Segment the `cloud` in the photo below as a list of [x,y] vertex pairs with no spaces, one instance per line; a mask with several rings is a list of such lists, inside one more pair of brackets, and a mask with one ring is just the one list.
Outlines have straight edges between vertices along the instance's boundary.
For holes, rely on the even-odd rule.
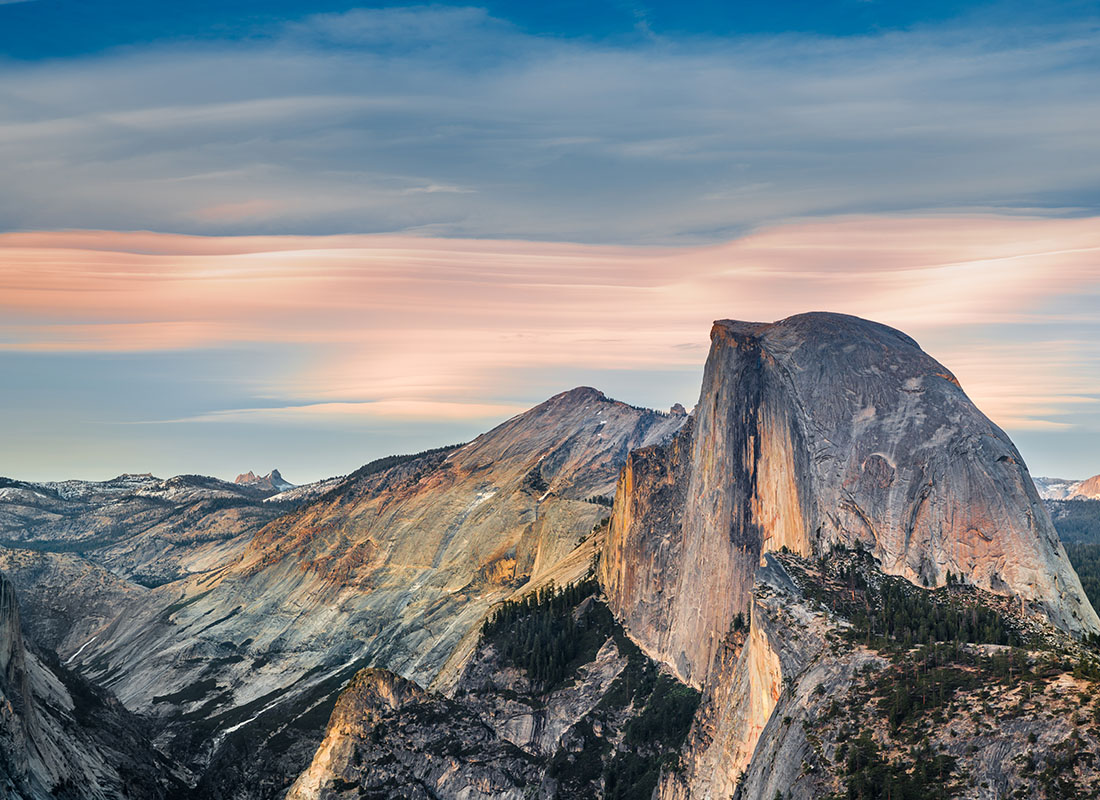
[[484,403],[467,403],[396,399],[392,400],[361,402],[335,402],[300,405],[220,410],[182,419],[158,421],[152,424],[177,423],[239,423],[298,423],[310,425],[325,423],[347,426],[358,421],[369,422],[386,421],[400,422],[430,420],[438,423],[465,422],[475,421],[492,424],[525,411],[529,406],[522,404]]
[[0,234],[0,349],[10,352],[106,354],[263,349],[288,355],[248,379],[253,402],[186,415],[192,421],[451,419],[502,417],[541,397],[530,376],[583,375],[682,373],[690,386],[705,359],[709,323],[718,317],[771,320],[818,308],[860,315],[902,328],[956,373],[971,396],[994,420],[1014,429],[1068,426],[1100,427],[1100,322],[1093,313],[1100,294],[1100,220],[986,216],[901,218],[849,217],[771,226],[721,244],[685,247],[596,245],[384,235],[213,237],[94,231]]
[[164,45],[57,62],[0,64],[0,182],[0,229],[139,228],[207,234],[381,232],[413,231],[435,235],[620,243],[716,243],[761,225],[789,219],[860,213],[972,213],[976,208],[1070,215],[1095,212],[1100,166],[1100,87],[1095,59],[1100,33],[1087,26],[992,30],[933,28],[839,40],[819,37],[651,38],[625,45],[531,36],[477,9],[425,6],[315,16],[250,42]]

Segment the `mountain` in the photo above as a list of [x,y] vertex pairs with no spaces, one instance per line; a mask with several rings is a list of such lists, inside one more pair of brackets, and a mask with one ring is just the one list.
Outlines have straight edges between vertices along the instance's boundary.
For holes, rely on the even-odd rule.
[[1044,500],[1066,500],[1080,482],[1075,480],[1037,476],[1033,479],[1040,497]]
[[1036,477],[1034,481],[1041,497],[1045,500],[1100,500],[1100,474],[1084,480],[1073,480],[1056,478]]
[[280,490],[258,486],[238,485],[199,475],[184,475],[166,479],[145,475],[123,475],[108,481],[71,481],[36,483],[0,478],[0,546],[58,553],[76,553],[126,579],[155,586],[225,563],[244,548],[252,534],[287,510],[286,504],[264,502]]
[[276,469],[263,476],[258,476],[251,471],[237,476],[234,483],[264,490],[269,490],[276,493],[285,491],[296,487],[282,478],[281,473]]
[[1077,484],[1070,493],[1068,499],[1077,499],[1100,500],[1100,475],[1096,475],[1084,480]]
[[[706,693],[701,718],[710,720],[686,766],[683,780],[663,797],[704,796],[733,790],[780,698],[779,688],[806,665],[805,654],[785,664],[791,635],[771,636],[758,618],[755,600],[762,554],[783,550],[809,559],[828,558],[839,548],[861,548],[873,555],[883,572],[924,588],[957,579],[978,590],[1011,598],[1024,609],[1075,635],[1097,633],[1100,623],[1067,559],[1020,456],[1008,437],[973,406],[951,373],[900,332],[872,322],[837,314],[806,314],[771,324],[717,321],[695,418],[669,442],[632,453],[619,481],[608,542],[598,571],[612,609],[644,650]],[[749,645],[740,650],[730,645],[729,634],[738,619],[750,619]]]
[[[83,764],[147,764],[138,784],[119,787],[108,768],[102,781],[63,783],[68,796],[154,797],[169,789],[198,800],[585,798],[725,799],[1087,797],[1100,778],[1100,623],[1064,553],[1035,485],[1008,437],[973,406],[951,374],[901,332],[851,316],[809,313],[775,323],[716,322],[698,405],[665,413],[628,406],[585,387],[562,393],[463,445],[376,460],[345,477],[284,491],[205,478],[128,476],[103,484],[4,484],[0,513],[29,520],[0,558],[28,615],[7,628],[27,641],[3,690],[16,699],[0,726],[12,780],[28,780],[27,720],[50,718],[89,695],[111,712],[93,731],[74,713],[53,725],[50,738],[82,753]],[[128,579],[126,558],[166,530],[174,580],[143,587]],[[247,511],[251,523],[215,550],[196,532],[228,508]],[[70,697],[20,694],[20,671],[59,680]],[[119,527],[107,545],[95,541],[106,517]],[[149,515],[152,529],[123,515],[125,507]],[[55,775],[27,796],[41,798]]]
[[[555,396],[465,445],[370,463],[325,493],[262,527],[237,557],[219,568],[152,589],[78,650],[64,654],[82,674],[110,689],[132,710],[158,718],[162,743],[185,755],[190,767],[205,775],[212,795],[260,789],[256,773],[228,778],[226,771],[242,763],[287,786],[305,766],[318,743],[340,687],[361,668],[378,665],[424,686],[453,680],[476,642],[476,630],[492,605],[551,579],[564,586],[587,573],[597,545],[592,531],[605,516],[620,470],[631,450],[668,439],[686,417],[631,407],[584,387]],[[295,720],[322,715],[315,727],[295,728]]]
[[[880,559],[885,570],[925,586],[943,585],[949,572],[987,590],[1017,596],[1069,631],[1098,631],[1100,620],[1086,600],[1020,456],[1008,437],[973,406],[949,371],[924,353],[912,339],[887,327],[841,314],[806,314],[771,324],[721,321],[715,324],[695,422],[658,450],[632,453],[619,484],[608,549],[600,571],[614,609],[627,620],[629,629],[689,681],[702,682],[736,613],[746,613],[760,553],[785,547],[804,556],[823,555],[835,544],[862,544]],[[714,598],[701,609],[694,598]]]
[[0,569],[14,586],[22,610],[22,626],[37,644],[56,653],[72,653],[132,604],[140,604],[149,591],[146,587],[133,583],[74,553],[62,553],[24,549],[0,548]]

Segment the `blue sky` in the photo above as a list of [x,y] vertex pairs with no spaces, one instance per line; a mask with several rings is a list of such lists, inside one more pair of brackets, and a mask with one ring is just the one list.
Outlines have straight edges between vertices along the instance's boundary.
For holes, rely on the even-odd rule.
[[[344,472],[378,455],[463,439],[558,390],[591,383],[638,405],[691,404],[697,392],[710,318],[771,319],[823,306],[905,327],[958,374],[977,401],[1018,439],[1035,472],[1082,476],[1100,472],[1100,267],[1095,258],[1100,200],[1100,4],[1093,2],[506,3],[405,5],[264,2],[108,3],[30,0],[0,3],[0,365],[8,379],[0,410],[12,435],[0,443],[0,473],[22,477],[102,477],[125,471],[233,473],[279,466],[293,481]],[[464,242],[502,242],[478,247],[493,269],[483,272]],[[336,283],[365,294],[338,298],[323,289]],[[290,281],[302,291],[300,309],[281,290]],[[60,231],[102,231],[98,238],[65,239]],[[478,313],[449,307],[441,286]],[[527,304],[524,291],[558,302]]]
[[[726,36],[752,34],[808,33],[832,36],[866,35],[955,22],[971,27],[1015,27],[1077,21],[1097,14],[1097,3],[1069,0],[1046,2],[882,2],[874,0],[830,0],[790,2],[654,2],[646,3],[564,0],[555,3],[511,2],[422,4],[433,8],[476,5],[526,33],[542,36],[628,42],[653,36]],[[288,21],[323,13],[337,13],[357,9],[390,7],[397,4],[349,2],[253,2],[198,0],[186,3],[92,2],[54,0],[7,0],[8,9],[0,9],[0,50],[14,58],[33,59],[85,56],[113,48],[175,42],[245,40],[272,36]]]

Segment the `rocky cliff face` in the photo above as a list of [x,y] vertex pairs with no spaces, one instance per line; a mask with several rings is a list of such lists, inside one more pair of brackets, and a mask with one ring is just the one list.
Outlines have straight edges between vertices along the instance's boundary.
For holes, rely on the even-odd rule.
[[236,560],[216,570],[153,590],[78,652],[72,662],[86,675],[110,688],[131,708],[164,719],[163,740],[184,747],[200,771],[221,751],[238,753],[236,760],[256,764],[268,757],[249,749],[269,740],[254,734],[270,721],[272,737],[315,707],[331,708],[338,688],[360,668],[379,664],[428,686],[493,604],[571,564],[578,545],[610,510],[592,499],[609,496],[629,450],[668,438],[683,422],[683,417],[634,408],[584,388],[561,394],[465,445],[406,459],[385,459],[352,475],[325,494],[260,530]]
[[619,483],[609,543],[599,572],[613,606],[642,645],[698,686],[704,683],[735,615],[746,612],[761,553],[783,547],[805,555],[826,553],[832,545],[862,543],[879,558],[885,570],[925,586],[943,585],[949,572],[990,591],[1018,598],[1067,630],[1080,633],[1100,630],[1100,622],[1083,594],[1018,452],[1004,433],[974,407],[951,374],[902,333],[868,321],[836,314],[805,314],[772,324],[716,322],[695,420],[661,450],[633,453]]
[[[666,772],[658,796],[663,800],[715,800],[783,797],[796,800],[846,796],[998,798],[1088,797],[1095,790],[1100,753],[1097,655],[1017,609],[1012,603],[959,584],[932,592],[883,575],[867,554],[837,553],[816,562],[791,555],[767,555],[752,594],[752,635],[734,663],[725,704],[707,697],[685,745],[683,769]],[[932,607],[991,608],[1003,625],[994,636],[1022,646],[989,643],[990,629],[974,628],[962,635],[963,641],[913,647],[906,639],[930,614],[908,615],[879,601],[871,622],[858,616],[869,586],[891,586],[895,597],[909,597],[925,613]],[[752,691],[738,691],[755,683],[762,708],[753,710]]]
[[[528,598],[505,607],[508,613],[481,637],[450,697],[424,690],[386,670],[371,669],[360,672],[341,695],[328,725],[323,743],[288,795],[288,800],[335,800],[339,798],[437,798],[443,800],[622,798],[650,797],[662,766],[674,763],[697,702],[696,694],[663,674],[624,635],[588,581],[557,593],[544,588],[537,603]],[[533,653],[553,641],[567,648],[550,651],[566,660],[551,668]]]
[[183,786],[177,769],[168,758],[148,745],[148,730],[114,700],[48,657],[28,649],[21,631],[19,607],[13,585],[0,574],[0,796],[17,800],[41,800],[58,796],[75,800],[112,800],[116,798],[159,800]]
[[370,798],[453,798],[523,800],[527,784],[538,782],[535,767],[520,749],[503,740],[467,709],[441,696],[429,694],[415,684],[388,671],[372,669],[360,672],[342,693],[328,725],[326,737],[308,770],[298,779],[287,796],[289,800],[330,800],[343,797]]
[[74,554],[32,550],[0,548],[0,570],[6,574],[15,588],[22,611],[22,625],[35,643],[67,658],[128,606],[139,603],[148,590],[118,577],[106,569]]

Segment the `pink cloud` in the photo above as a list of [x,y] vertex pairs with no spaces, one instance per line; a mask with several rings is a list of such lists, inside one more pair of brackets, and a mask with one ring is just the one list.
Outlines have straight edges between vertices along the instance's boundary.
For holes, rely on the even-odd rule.
[[[977,358],[966,346],[979,326],[1057,320],[1060,299],[1100,288],[1100,226],[1095,219],[982,218],[843,218],[770,227],[716,247],[646,248],[511,241],[453,240],[407,236],[211,237],[96,231],[10,233],[0,237],[0,348],[29,351],[103,351],[208,348],[247,343],[295,344],[313,348],[312,364],[276,377],[266,391],[289,402],[396,403],[416,414],[440,413],[434,403],[496,406],[513,391],[508,372],[522,368],[698,369],[704,359],[709,322],[720,317],[771,320],[808,310],[834,310],[877,319],[912,333],[952,368],[990,415],[1018,426],[1064,424],[1060,415],[1086,395],[1100,393],[1100,378],[1081,378],[1064,359],[1038,365],[1018,347],[988,348]],[[1044,374],[1043,392],[1021,392],[1012,379],[1026,367]]]

